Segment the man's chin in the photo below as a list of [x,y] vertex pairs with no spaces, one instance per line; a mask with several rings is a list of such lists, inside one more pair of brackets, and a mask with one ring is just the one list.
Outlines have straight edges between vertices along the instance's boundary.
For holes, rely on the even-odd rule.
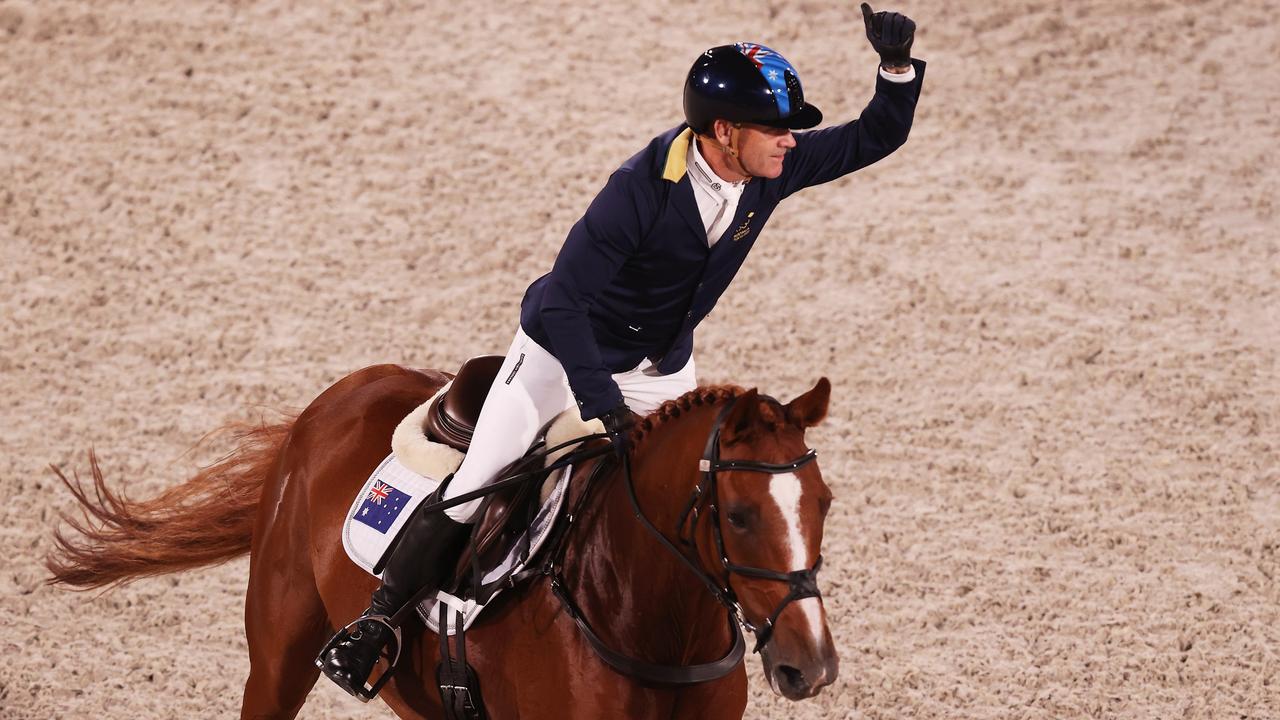
[[781,175],[783,170],[783,162],[776,162],[768,165],[759,172],[755,173],[755,176],[764,179],[775,179]]

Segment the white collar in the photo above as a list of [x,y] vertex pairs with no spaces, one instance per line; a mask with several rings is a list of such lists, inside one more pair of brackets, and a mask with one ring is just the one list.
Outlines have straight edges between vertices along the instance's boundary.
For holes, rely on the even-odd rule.
[[691,181],[695,183],[711,194],[727,201],[736,202],[741,196],[749,179],[737,182],[733,182],[722,179],[713,171],[699,150],[696,134],[691,142],[687,164],[692,170],[690,174]]

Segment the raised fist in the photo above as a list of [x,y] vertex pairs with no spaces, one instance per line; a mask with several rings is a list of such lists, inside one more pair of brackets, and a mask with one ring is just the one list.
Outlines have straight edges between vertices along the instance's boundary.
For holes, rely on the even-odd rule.
[[881,56],[881,64],[886,67],[902,67],[910,64],[910,51],[914,37],[915,25],[914,21],[904,15],[894,12],[873,12],[870,6],[864,2],[861,6],[867,36],[874,49]]

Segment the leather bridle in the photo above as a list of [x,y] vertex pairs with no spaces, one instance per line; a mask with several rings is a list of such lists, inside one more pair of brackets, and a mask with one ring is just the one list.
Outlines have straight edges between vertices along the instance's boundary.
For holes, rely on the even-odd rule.
[[[805,598],[821,596],[815,578],[822,563],[821,555],[810,569],[785,572],[735,564],[727,557],[720,525],[717,472],[740,471],[774,474],[793,472],[816,459],[816,451],[811,449],[792,461],[778,464],[746,460],[721,460],[719,452],[722,425],[737,401],[734,397],[720,410],[698,466],[702,477],[681,514],[677,530],[679,541],[692,552],[684,552],[655,527],[640,507],[633,482],[629,457],[623,457],[623,474],[635,516],[661,544],[692,571],[727,610],[733,645],[723,657],[714,662],[687,666],[658,665],[627,656],[610,648],[598,637],[567,590],[560,571],[567,546],[565,540],[589,493],[584,492],[570,514],[542,572],[551,578],[551,589],[580,628],[598,655],[609,665],[622,673],[649,682],[668,684],[692,684],[724,677],[738,665],[746,652],[739,624],[755,634],[757,642],[753,652],[758,652],[771,638],[777,618],[790,603]],[[759,627],[747,619],[729,580],[733,572],[743,576],[789,583],[789,592]],[[701,566],[696,541],[696,527],[704,506],[709,516],[724,575],[719,579]],[[593,474],[593,479],[606,464],[602,462]]]
[[[793,472],[816,459],[816,450],[811,449],[792,461],[777,464],[748,460],[721,460],[719,455],[720,437],[723,422],[735,403],[731,400],[720,413],[699,464],[702,479],[693,491],[677,526],[681,542],[691,548],[697,558],[696,526],[700,517],[699,508],[705,506],[708,511],[717,553],[724,571],[723,582],[717,582],[713,592],[719,601],[731,610],[741,624],[756,635],[757,642],[753,652],[757,652],[770,640],[777,619],[789,604],[800,599],[821,596],[815,578],[822,564],[822,556],[818,556],[813,566],[804,570],[785,572],[735,564],[729,558],[725,548],[719,514],[717,471],[746,471],[772,475]],[[734,574],[789,583],[789,592],[759,628],[748,620],[729,582],[729,576]]]

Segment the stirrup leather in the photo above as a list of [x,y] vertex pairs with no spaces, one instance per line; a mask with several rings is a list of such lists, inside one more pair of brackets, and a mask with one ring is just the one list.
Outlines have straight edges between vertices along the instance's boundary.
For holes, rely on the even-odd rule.
[[[402,645],[402,637],[400,628],[393,625],[390,618],[384,615],[364,615],[354,620],[338,630],[321,651],[315,660],[316,666],[328,677],[341,687],[363,702],[367,702],[373,699],[391,677],[399,662]],[[388,660],[388,667],[373,683],[369,683],[369,678],[362,679],[360,687],[348,687],[332,676],[326,666],[325,659],[329,652],[345,641],[354,639],[351,630],[360,623],[365,621],[372,621],[381,625],[391,631],[391,637],[387,644],[380,650],[380,659]]]
[[465,623],[462,613],[456,611],[456,636],[457,653],[453,652],[449,642],[448,607],[441,602],[439,614],[440,663],[437,667],[436,678],[439,687],[444,717],[448,720],[489,720],[481,695],[478,676],[468,663],[466,657]]

